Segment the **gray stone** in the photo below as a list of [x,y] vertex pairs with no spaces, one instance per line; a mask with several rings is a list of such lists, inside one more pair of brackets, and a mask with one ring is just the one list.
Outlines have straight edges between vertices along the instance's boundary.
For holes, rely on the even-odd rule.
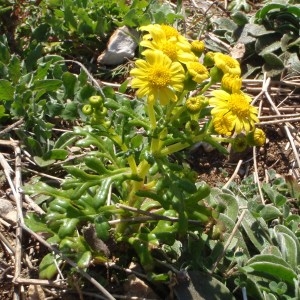
[[4,216],[15,209],[12,203],[8,200],[1,198],[0,199],[0,216]]
[[138,33],[137,30],[129,28],[124,25],[116,30],[110,38],[108,43],[107,48],[97,59],[98,63],[104,65],[118,65],[124,63],[125,61],[134,57],[137,46]]

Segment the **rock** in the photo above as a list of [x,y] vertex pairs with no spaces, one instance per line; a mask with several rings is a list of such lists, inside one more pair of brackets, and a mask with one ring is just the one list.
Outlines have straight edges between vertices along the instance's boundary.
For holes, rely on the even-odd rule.
[[1,198],[0,199],[0,216],[4,216],[10,212],[14,210],[15,210],[13,204],[12,205],[11,201]]
[[98,63],[105,65],[118,65],[124,63],[127,59],[131,59],[134,57],[137,46],[137,42],[138,34],[137,30],[129,28],[124,25],[116,30],[110,38],[108,43],[107,48],[97,59]]
[[46,299],[46,296],[41,286],[42,285],[29,285],[27,293],[27,299],[30,300],[37,300]]

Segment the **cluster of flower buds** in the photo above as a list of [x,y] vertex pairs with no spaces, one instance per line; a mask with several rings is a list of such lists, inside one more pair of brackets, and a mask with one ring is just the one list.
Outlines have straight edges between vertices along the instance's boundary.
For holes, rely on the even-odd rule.
[[85,104],[82,109],[82,111],[85,115],[90,116],[90,121],[92,125],[102,125],[109,126],[110,124],[111,123],[104,118],[107,116],[107,109],[104,105],[103,99],[102,97],[98,95],[94,95],[94,96],[89,97],[89,104]]

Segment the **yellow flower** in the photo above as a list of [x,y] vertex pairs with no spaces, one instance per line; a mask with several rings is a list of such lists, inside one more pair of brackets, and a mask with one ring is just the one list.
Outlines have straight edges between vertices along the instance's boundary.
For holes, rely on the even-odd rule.
[[230,73],[230,74],[239,76],[241,75],[241,71],[239,62],[235,59],[225,54],[217,52],[217,53],[214,54],[214,58],[215,66],[222,70],[224,74],[226,73]]
[[186,66],[189,73],[192,77],[192,78],[195,82],[200,83],[204,81],[205,79],[209,78],[209,73],[205,66],[204,66],[200,63],[196,61],[190,61],[192,62],[187,62]]
[[264,145],[266,141],[266,137],[265,132],[261,129],[259,128],[255,128],[254,130],[250,132],[247,136],[248,143],[252,146],[260,146]]
[[185,72],[182,66],[179,62],[174,62],[167,56],[160,51],[146,50],[144,53],[146,60],[140,59],[135,62],[136,68],[131,70],[130,75],[134,77],[131,82],[131,86],[138,89],[136,93],[138,97],[148,96],[147,97],[148,102],[153,103],[158,99],[162,105],[167,105],[170,101],[177,101],[176,91],[181,91],[183,88],[183,82],[185,78]]
[[229,73],[225,73],[223,77],[222,76],[221,86],[224,90],[230,93],[236,93],[240,91],[242,84],[242,79],[237,75],[233,75]]
[[143,31],[147,31],[150,33],[144,35],[142,40],[139,44],[143,47],[154,50],[160,50],[164,53],[171,58],[172,61],[178,61],[184,63],[191,61],[195,61],[198,59],[195,55],[191,50],[191,45],[179,32],[177,36],[169,27],[171,26],[166,27],[167,25],[162,26],[157,24],[151,24],[151,25],[139,27]]
[[230,127],[235,130],[235,132],[239,133],[243,131],[247,133],[253,129],[255,124],[258,120],[257,113],[258,113],[257,108],[251,105],[251,97],[241,92],[230,94],[222,90],[216,90],[211,92],[214,97],[210,98],[209,102],[211,106],[213,106],[211,113],[213,117],[225,117],[232,121],[232,126],[227,126],[228,128]]
[[162,30],[163,30],[165,34],[167,39],[171,38],[172,37],[180,38],[181,35],[180,34],[175,28],[169,25],[163,24],[160,25],[160,26]]
[[197,56],[199,56],[204,52],[205,48],[205,43],[203,41],[195,40],[191,42],[192,50]]
[[219,114],[221,115],[215,115],[213,119],[213,124],[214,128],[217,133],[222,135],[231,136],[233,128],[234,122],[234,117],[231,115],[223,115]]

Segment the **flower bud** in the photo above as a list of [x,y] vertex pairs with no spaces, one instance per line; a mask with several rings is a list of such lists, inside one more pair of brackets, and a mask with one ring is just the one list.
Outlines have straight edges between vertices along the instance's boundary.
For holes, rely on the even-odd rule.
[[188,98],[186,101],[186,107],[189,113],[194,114],[195,114],[199,113],[201,109],[205,106],[205,104],[207,101],[205,97],[201,95],[198,95],[200,96],[192,97]]
[[233,75],[229,73],[225,73],[223,77],[221,83],[222,89],[223,89],[229,93],[237,93],[240,91],[242,84],[242,79],[237,75]]
[[94,96],[89,97],[89,101],[92,106],[96,108],[101,108],[103,105],[103,99],[102,97],[98,95],[94,95]]
[[237,152],[242,152],[246,150],[248,146],[247,139],[245,135],[244,134],[240,134],[236,136],[231,144],[234,151]]
[[221,69],[220,69],[215,66],[214,67],[210,69],[211,82],[214,83],[221,82],[222,78],[224,74]]
[[258,128],[256,128],[253,131],[249,132],[248,136],[247,134],[247,141],[249,145],[254,146],[263,146],[266,141],[266,137],[265,133],[262,129]]
[[203,41],[195,40],[191,42],[191,47],[192,45],[191,49],[194,53],[196,55],[199,57],[204,52],[205,48],[205,43]]
[[205,66],[210,67],[212,67],[214,64],[214,53],[212,52],[207,52],[204,57],[204,58],[203,62]]
[[199,123],[195,120],[191,120],[187,122],[185,126],[185,129],[189,132],[196,134],[199,132],[200,126],[199,128]]
[[83,106],[82,111],[85,115],[91,115],[93,113],[93,109],[91,105],[89,104],[87,104]]

